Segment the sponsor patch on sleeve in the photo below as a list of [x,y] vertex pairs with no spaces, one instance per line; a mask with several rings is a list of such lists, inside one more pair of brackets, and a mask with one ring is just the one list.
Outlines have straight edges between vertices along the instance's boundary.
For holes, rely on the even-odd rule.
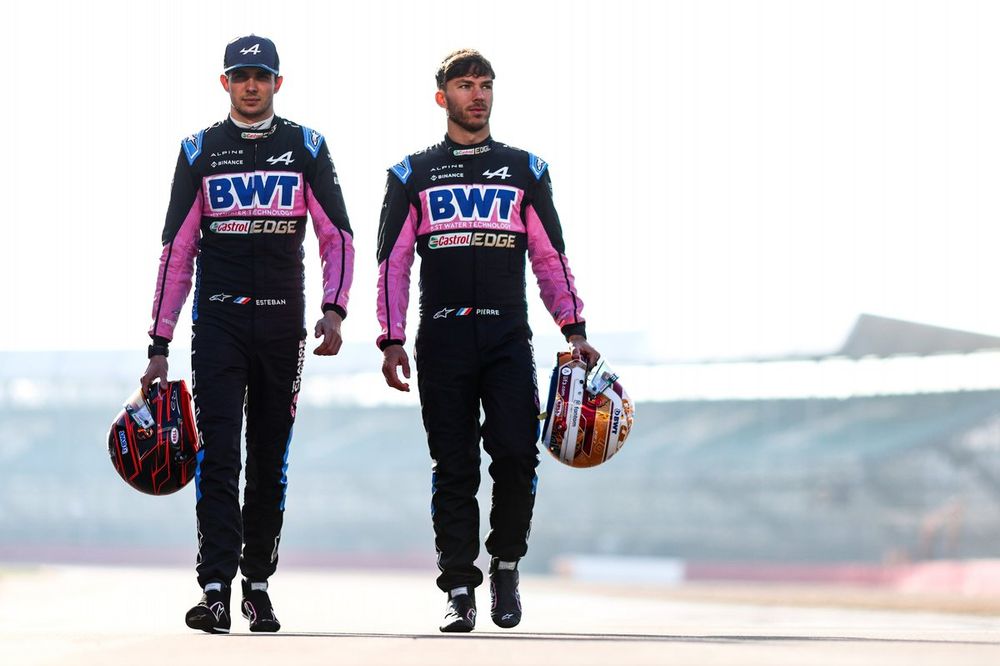
[[540,180],[547,167],[547,163],[536,155],[529,153],[529,166],[536,179]]
[[303,126],[301,127],[303,134],[305,147],[311,153],[314,158],[316,158],[324,139],[323,135],[316,131]]
[[410,164],[409,155],[400,162],[392,166],[390,170],[398,177],[404,186],[412,173],[412,169]]
[[193,164],[202,151],[204,130],[202,130],[189,136],[182,140],[182,146],[190,166]]

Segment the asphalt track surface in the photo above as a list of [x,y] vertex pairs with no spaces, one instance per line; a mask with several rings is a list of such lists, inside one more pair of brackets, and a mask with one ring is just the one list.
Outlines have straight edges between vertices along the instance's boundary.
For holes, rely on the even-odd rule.
[[283,570],[272,579],[272,594],[283,631],[274,635],[250,634],[237,610],[231,635],[208,635],[185,628],[183,612],[200,597],[190,570],[4,565],[0,569],[0,662],[12,666],[35,664],[167,665],[208,664],[435,664],[562,665],[663,664],[734,665],[877,664],[881,666],[936,664],[1000,664],[1000,616],[975,614],[784,605],[772,595],[758,603],[745,595],[738,601],[698,600],[666,590],[589,587],[556,579],[524,577],[521,588],[525,607],[525,620],[514,630],[498,630],[489,619],[488,587],[479,588],[480,619],[475,633],[445,636],[436,630],[444,598],[433,586],[433,574]]

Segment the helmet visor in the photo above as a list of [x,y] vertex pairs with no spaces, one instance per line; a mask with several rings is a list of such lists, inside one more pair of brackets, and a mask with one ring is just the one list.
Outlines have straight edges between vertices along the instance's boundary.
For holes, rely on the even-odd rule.
[[612,385],[619,377],[602,358],[598,362],[591,370],[588,375],[586,386],[587,393],[593,396],[599,395]]
[[145,429],[152,428],[155,423],[145,396],[143,389],[139,387],[133,393],[124,404],[125,411],[135,422],[140,428]]

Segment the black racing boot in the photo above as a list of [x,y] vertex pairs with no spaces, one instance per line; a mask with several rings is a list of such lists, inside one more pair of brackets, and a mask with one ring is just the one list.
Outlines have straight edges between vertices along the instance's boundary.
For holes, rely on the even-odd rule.
[[231,590],[228,584],[219,582],[206,583],[201,601],[186,613],[185,621],[188,627],[210,633],[220,633],[229,634],[231,625],[231,620],[229,611]]
[[439,629],[443,632],[469,632],[474,629],[476,617],[476,607],[474,593],[474,589],[466,587],[459,587],[449,591],[445,617]]
[[245,579],[242,582],[242,589],[243,597],[241,605],[242,615],[249,620],[249,627],[251,632],[277,632],[280,628],[280,624],[274,613],[274,610],[267,592],[267,582],[252,582]]
[[509,562],[501,561],[497,558],[492,558],[490,563],[489,572],[491,595],[492,600],[491,615],[493,622],[501,628],[513,628],[521,621],[522,612],[518,588],[519,576],[517,569],[517,561]]

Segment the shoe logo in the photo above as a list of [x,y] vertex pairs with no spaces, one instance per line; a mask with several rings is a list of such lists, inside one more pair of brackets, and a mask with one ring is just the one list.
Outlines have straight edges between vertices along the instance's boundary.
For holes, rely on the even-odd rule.
[[466,617],[469,622],[474,624],[476,617],[476,609],[471,607],[467,613]]
[[434,315],[433,319],[444,319],[448,317],[451,312],[454,312],[455,308],[443,308]]
[[222,601],[216,602],[209,607],[209,609],[215,616],[217,620],[221,619],[225,614],[225,607]]
[[215,294],[210,297],[210,301],[223,302],[227,299],[233,296],[223,293],[219,294]]
[[511,613],[508,613],[503,615],[501,619],[504,620],[508,620],[513,618],[515,614]]
[[249,619],[251,623],[256,621],[257,615],[254,607],[250,601],[244,601],[243,605],[244,615]]

